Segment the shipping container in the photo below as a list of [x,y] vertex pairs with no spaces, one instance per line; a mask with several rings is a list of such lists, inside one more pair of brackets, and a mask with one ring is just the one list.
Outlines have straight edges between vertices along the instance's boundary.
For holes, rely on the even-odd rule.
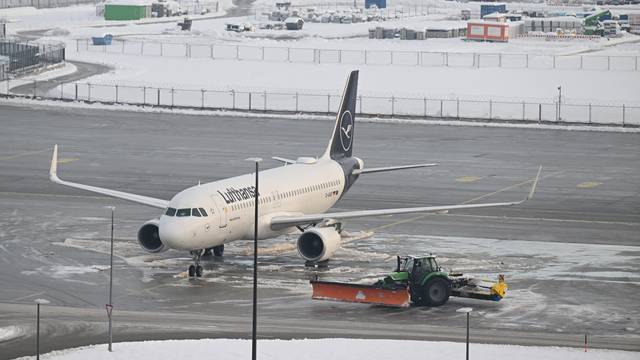
[[110,3],[105,5],[105,13],[104,11],[105,20],[139,20],[139,19],[151,17],[151,4],[130,4]]
[[505,13],[507,12],[506,8],[506,4],[502,3],[498,3],[494,4],[482,4],[481,7],[480,17],[482,18],[486,15],[494,13]]
[[504,23],[481,21],[476,21],[474,22],[468,22],[467,27],[467,40],[489,41],[507,42],[509,37],[509,24]]

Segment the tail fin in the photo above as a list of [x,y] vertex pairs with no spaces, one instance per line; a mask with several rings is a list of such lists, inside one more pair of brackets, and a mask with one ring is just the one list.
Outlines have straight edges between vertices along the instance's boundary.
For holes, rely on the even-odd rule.
[[335,159],[348,158],[352,156],[353,143],[354,137],[356,98],[357,96],[358,70],[353,70],[349,76],[343,94],[332,137],[322,158],[330,158]]

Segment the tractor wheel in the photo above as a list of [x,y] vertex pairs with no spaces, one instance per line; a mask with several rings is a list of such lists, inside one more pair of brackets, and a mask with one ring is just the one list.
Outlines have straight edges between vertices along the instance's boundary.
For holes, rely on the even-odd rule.
[[437,277],[430,280],[425,284],[423,288],[422,301],[424,305],[435,307],[436,306],[440,306],[444,304],[448,301],[450,294],[451,290],[448,281],[441,277]]

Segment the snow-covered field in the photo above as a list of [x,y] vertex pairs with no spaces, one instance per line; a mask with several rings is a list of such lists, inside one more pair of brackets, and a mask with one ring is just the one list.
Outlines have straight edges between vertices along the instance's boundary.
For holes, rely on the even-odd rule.
[[[464,343],[417,341],[336,339],[319,339],[317,340],[261,340],[257,342],[258,358],[263,359],[289,360],[294,359],[316,360],[337,359],[359,359],[384,360],[400,358],[413,359],[431,358],[433,354],[442,359],[463,359],[466,351]],[[108,352],[105,344],[53,352],[40,357],[45,360],[103,360],[133,359],[144,360],[202,359],[214,355],[214,359],[243,359],[251,356],[251,341],[230,339],[207,339],[203,340],[181,340],[117,343],[113,345],[114,352]],[[638,354],[633,352],[602,350],[585,350],[574,348],[542,347],[533,347],[502,345],[476,344],[470,343],[470,358],[477,360],[510,359],[580,360],[603,359],[629,360],[636,359]],[[24,357],[19,360],[32,359],[36,357]]]

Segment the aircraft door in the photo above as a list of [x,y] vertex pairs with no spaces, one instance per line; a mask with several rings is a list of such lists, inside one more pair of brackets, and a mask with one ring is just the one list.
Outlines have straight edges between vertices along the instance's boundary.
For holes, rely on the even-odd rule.
[[227,213],[226,204],[223,199],[222,199],[217,195],[212,195],[211,197],[213,201],[215,207],[215,211],[217,212],[219,219],[219,228],[225,228],[227,225]]

